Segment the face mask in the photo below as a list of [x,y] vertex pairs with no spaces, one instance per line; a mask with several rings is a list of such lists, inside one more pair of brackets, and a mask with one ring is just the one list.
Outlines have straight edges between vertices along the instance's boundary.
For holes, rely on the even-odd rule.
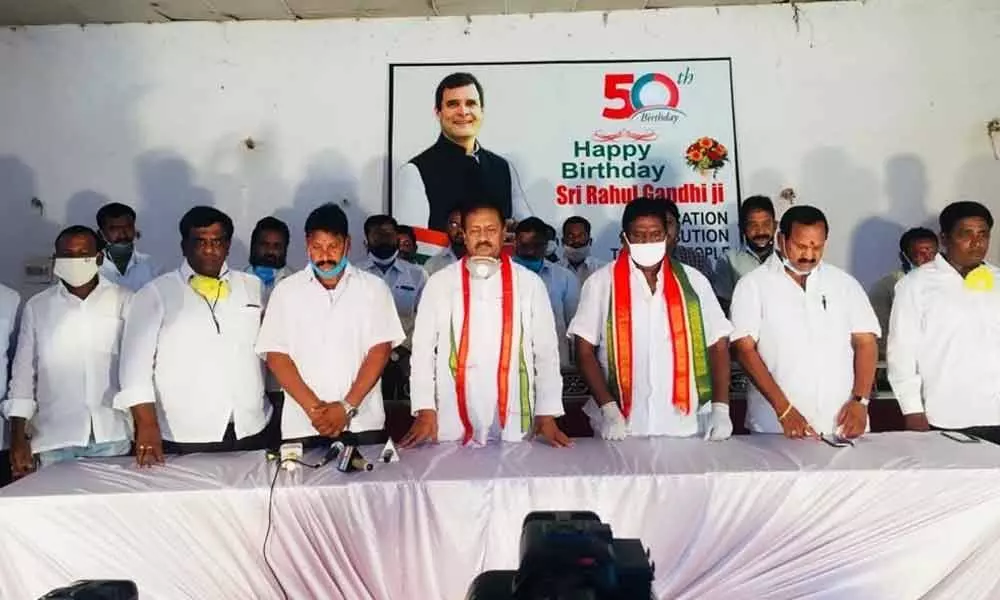
[[581,263],[589,257],[591,248],[589,244],[578,248],[569,246],[564,246],[563,251],[563,255],[570,263],[577,264]]
[[963,282],[966,289],[979,292],[992,291],[994,288],[994,279],[993,272],[985,265],[982,265],[970,271],[964,278]]
[[530,270],[535,273],[539,273],[542,269],[544,265],[544,259],[525,258],[516,255],[513,259],[516,263]]
[[499,271],[499,260],[489,257],[470,257],[467,262],[467,268],[473,278],[480,279],[488,279]]
[[558,247],[555,240],[549,240],[546,245],[546,249],[545,252],[546,256],[550,256],[556,254]]
[[387,257],[381,257],[375,253],[373,249],[370,249],[369,254],[372,261],[378,266],[387,268],[393,264],[399,255],[398,251],[394,251]]
[[629,254],[632,260],[639,266],[648,268],[655,266],[661,262],[665,256],[666,248],[665,242],[654,242],[652,243],[627,243]]
[[902,269],[904,273],[908,273],[917,266],[903,253],[899,253],[899,257],[901,262]]
[[369,252],[373,257],[384,261],[389,260],[394,260],[397,253],[397,246],[390,244],[378,244],[369,247]]
[[106,251],[109,257],[115,260],[124,259],[130,257],[134,249],[134,242],[117,242],[115,243],[109,243],[106,247]]
[[229,286],[226,281],[216,278],[200,275],[195,275],[190,278],[189,283],[193,290],[208,301],[213,303],[219,300],[224,300],[229,295]]
[[276,278],[278,270],[276,267],[257,265],[252,267],[254,274],[268,287],[272,286]]
[[345,270],[349,263],[348,257],[344,256],[341,261],[329,270],[323,270],[310,260],[310,265],[316,275],[322,279],[332,279],[340,275]]
[[794,274],[798,276],[806,276],[810,274],[815,269],[818,264],[807,270],[800,270],[791,263],[787,257],[782,256],[782,264],[790,271]]
[[93,280],[98,272],[97,257],[85,257],[83,258],[56,258],[54,263],[53,272],[57,277],[71,287],[79,287]]

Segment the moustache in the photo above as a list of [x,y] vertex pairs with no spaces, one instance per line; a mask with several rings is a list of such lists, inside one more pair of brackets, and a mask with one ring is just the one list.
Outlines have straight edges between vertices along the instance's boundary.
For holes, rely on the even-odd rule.
[[493,245],[492,244],[488,242],[482,241],[477,244],[475,248],[478,249],[482,248],[483,249],[492,249]]
[[338,263],[331,261],[325,261],[318,263],[316,263],[319,268],[323,270],[328,270],[336,266]]

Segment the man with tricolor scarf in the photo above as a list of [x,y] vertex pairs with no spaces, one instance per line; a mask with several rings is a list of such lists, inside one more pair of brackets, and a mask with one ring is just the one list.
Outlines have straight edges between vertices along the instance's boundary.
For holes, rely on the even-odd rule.
[[905,419],[906,428],[913,430],[943,429],[956,430],[1000,444],[1000,379],[996,375],[1000,356],[1000,269],[986,261],[994,218],[986,207],[976,202],[956,202],[946,207],[939,216],[943,254],[907,274],[897,285],[891,312],[887,355],[889,379]]
[[555,418],[563,414],[562,389],[556,328],[545,285],[539,277],[501,252],[505,226],[502,210],[490,202],[474,201],[463,207],[462,219],[467,255],[433,275],[426,284],[416,317],[412,343],[411,374],[411,409],[416,421],[401,442],[404,447],[435,441],[459,441],[467,445],[482,445],[489,441],[521,441],[535,436],[557,447],[571,445],[567,436],[558,428]]
[[696,269],[669,258],[678,240],[680,216],[677,206],[668,200],[639,197],[626,206],[622,219],[622,248],[614,262],[593,273],[584,285],[576,314],[568,333],[575,338],[577,365],[593,396],[584,407],[596,436],[617,441],[628,436],[661,436],[688,437],[698,435],[717,440],[730,437],[733,429],[728,406],[729,367],[728,338],[731,327],[724,315],[707,278]]

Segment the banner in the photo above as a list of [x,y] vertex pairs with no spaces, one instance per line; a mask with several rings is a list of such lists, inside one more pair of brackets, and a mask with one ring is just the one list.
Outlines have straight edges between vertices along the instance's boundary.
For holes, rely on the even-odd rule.
[[411,190],[422,182],[411,160],[436,143],[443,126],[435,110],[435,91],[442,79],[455,72],[470,72],[482,86],[477,146],[497,154],[508,162],[514,195],[512,217],[519,220],[531,213],[555,227],[560,237],[562,223],[573,214],[583,216],[593,224],[594,256],[609,261],[618,250],[621,215],[625,204],[637,196],[669,197],[681,210],[680,244],[702,252],[712,261],[739,244],[738,212],[739,192],[730,59],[691,60],[444,64],[390,64],[390,212],[401,224],[428,227],[428,199],[420,194],[429,192],[433,202],[435,189]]

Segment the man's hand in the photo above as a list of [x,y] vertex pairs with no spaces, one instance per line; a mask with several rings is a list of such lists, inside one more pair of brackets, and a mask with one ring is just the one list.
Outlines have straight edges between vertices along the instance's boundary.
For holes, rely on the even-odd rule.
[[13,478],[18,479],[34,471],[34,461],[29,439],[23,437],[16,437],[11,441],[10,460]]
[[437,414],[435,410],[426,409],[417,411],[416,419],[407,433],[400,442],[400,446],[404,448],[410,448],[425,443],[436,443],[438,438],[438,427]]
[[616,402],[611,401],[604,404],[600,407],[603,416],[599,433],[604,440],[612,440],[617,441],[624,440],[628,434],[628,425],[623,415]]
[[837,418],[838,430],[838,435],[843,438],[852,439],[859,437],[864,433],[867,423],[868,417],[867,408],[860,402],[852,399],[847,401],[840,411]]
[[919,413],[916,413],[904,415],[904,427],[906,430],[917,431],[929,431],[930,427],[926,415],[923,411]]
[[308,410],[308,415],[313,426],[319,434],[325,437],[336,437],[340,435],[348,424],[346,411],[343,405],[339,402],[333,403],[325,403],[325,402]]
[[713,402],[711,406],[711,412],[709,415],[709,420],[704,439],[707,440],[717,441],[729,439],[732,435],[733,431],[733,426],[729,411],[729,404],[720,402]]
[[818,437],[814,429],[794,406],[788,405],[788,411],[783,418],[779,419],[785,436],[792,439],[799,439],[805,437],[809,437],[814,438]]
[[536,416],[535,421],[535,436],[541,439],[554,447],[559,448],[573,446],[572,442],[568,436],[559,429],[554,416]]
[[148,403],[132,406],[132,412],[135,423],[135,452],[137,465],[142,468],[164,463],[164,457],[162,443],[162,436],[159,426],[154,404]]

